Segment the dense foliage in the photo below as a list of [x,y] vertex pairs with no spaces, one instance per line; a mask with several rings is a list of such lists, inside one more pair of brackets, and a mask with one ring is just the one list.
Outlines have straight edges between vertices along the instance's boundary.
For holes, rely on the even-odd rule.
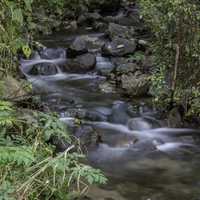
[[[23,111],[23,115],[19,114],[15,107],[9,102],[0,101],[0,199],[12,200],[13,199],[72,199],[72,195],[79,195],[87,190],[89,184],[93,184],[97,183],[101,184],[106,182],[106,179],[99,170],[95,170],[89,166],[80,163],[80,159],[85,157],[80,153],[75,153],[75,147],[72,143],[68,133],[67,133],[65,125],[57,119],[56,115],[50,115],[37,112],[31,113]],[[56,154],[54,146],[52,146],[48,141],[54,136],[56,136],[57,140],[61,139],[68,142],[69,146],[63,153]],[[73,150],[74,153],[70,152]]]
[[153,82],[154,92],[156,92],[157,100],[165,100],[165,103],[177,101],[183,103],[188,111],[187,105],[192,105],[190,112],[196,111],[197,115],[200,111],[196,101],[200,94],[199,89],[200,67],[199,68],[200,60],[200,47],[199,43],[200,39],[200,6],[199,1],[193,0],[169,0],[165,1],[147,0],[141,0],[140,3],[143,17],[150,27],[154,35],[153,45],[152,45],[156,61],[156,69],[153,78]]

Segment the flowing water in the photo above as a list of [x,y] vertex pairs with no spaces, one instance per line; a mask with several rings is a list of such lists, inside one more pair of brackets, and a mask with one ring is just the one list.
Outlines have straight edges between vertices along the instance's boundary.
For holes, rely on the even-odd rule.
[[[109,178],[109,184],[101,188],[92,188],[89,194],[94,199],[117,200],[200,200],[200,171],[199,169],[200,159],[199,155],[200,147],[198,143],[199,132],[191,129],[175,129],[167,128],[165,123],[160,119],[155,110],[144,106],[139,102],[132,104],[130,100],[120,96],[120,92],[105,91],[101,86],[106,83],[106,77],[98,75],[98,68],[113,68],[112,64],[108,58],[104,58],[97,53],[97,60],[96,69],[90,72],[80,74],[63,72],[62,67],[67,60],[65,49],[46,49],[40,55],[36,55],[30,60],[21,60],[21,69],[28,80],[32,82],[34,90],[40,95],[43,102],[47,105],[49,109],[58,112],[62,121],[66,123],[77,137],[84,137],[91,128],[100,138],[99,144],[88,145],[88,162],[95,167],[102,169]],[[47,46],[52,47],[60,46],[64,47],[63,43],[67,43],[72,38],[65,38],[63,36],[50,37],[45,41]],[[85,121],[78,129],[74,127],[74,118],[79,118]],[[94,38],[102,34],[92,35]]]

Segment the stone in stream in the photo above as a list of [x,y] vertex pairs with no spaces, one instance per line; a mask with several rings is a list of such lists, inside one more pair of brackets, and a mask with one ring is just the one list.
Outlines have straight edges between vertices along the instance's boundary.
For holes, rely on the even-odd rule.
[[55,64],[51,63],[39,63],[41,64],[37,64],[33,66],[29,73],[31,75],[35,75],[35,76],[39,75],[50,76],[48,75],[53,75],[57,74],[59,70],[58,71],[59,67]]
[[84,13],[81,15],[79,17],[77,21],[80,26],[83,26],[83,24],[90,25],[96,22],[96,21],[100,21],[102,20],[102,16],[97,12],[93,12],[91,13]]
[[129,40],[122,38],[117,38],[119,37],[115,38],[114,38],[112,42],[109,42],[105,44],[102,48],[102,55],[108,56],[112,56],[116,57],[125,56],[129,54],[131,54],[135,52],[137,44],[136,45],[136,40]]
[[77,72],[75,73],[82,72],[86,72],[94,69],[96,64],[96,59],[95,55],[94,55],[90,53],[87,53],[82,55],[75,57],[77,58],[68,59],[66,64],[64,68],[65,71],[70,72]]
[[108,75],[113,71],[115,67],[113,63],[111,62],[109,58],[104,57],[100,56],[97,56],[96,59],[97,63],[96,61],[96,68],[95,68],[99,74],[107,76]]
[[113,39],[117,37],[126,39],[130,39],[134,37],[133,36],[135,35],[135,32],[133,28],[127,28],[129,27],[119,25],[114,23],[110,23],[108,29],[108,34],[111,39]]
[[121,88],[124,89],[124,93],[130,96],[144,96],[148,94],[149,89],[150,85],[149,80],[149,75],[137,73],[133,74],[123,74],[121,77]]
[[84,37],[78,36],[80,37],[78,37],[74,40],[70,46],[67,51],[67,56],[70,57],[76,57],[77,55],[81,55],[88,52],[87,43]]
[[113,123],[120,124],[126,124],[127,122],[130,118],[130,116],[128,114],[128,104],[124,103],[126,102],[119,101],[115,101],[113,104],[112,111],[112,113],[110,117],[109,116],[109,121]]
[[45,48],[45,49],[39,52],[41,59],[55,59],[62,58],[66,58],[66,50],[62,48],[55,48],[57,49],[49,48]]
[[152,128],[151,124],[149,123],[145,120],[143,118],[137,117],[138,118],[133,118],[129,120],[127,124],[129,129],[132,130],[139,130],[137,131],[147,130]]

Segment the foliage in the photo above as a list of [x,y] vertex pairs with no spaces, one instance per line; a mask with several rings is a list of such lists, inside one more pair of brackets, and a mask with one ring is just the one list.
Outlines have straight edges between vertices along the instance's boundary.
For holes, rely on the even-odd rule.
[[[15,107],[11,103],[2,101],[0,104],[0,115],[13,116],[7,119],[2,117],[0,127],[0,195],[0,199],[12,200],[17,199],[47,199],[51,198],[56,199],[68,199],[68,197],[72,192],[77,191],[79,195],[86,191],[89,184],[102,184],[106,182],[106,179],[100,171],[79,162],[85,157],[81,154],[75,152],[71,154],[71,150],[75,151],[75,146],[71,142],[70,137],[66,130],[65,126],[60,122],[55,114],[44,114],[42,113],[26,114],[26,116],[19,116]],[[55,135],[60,139],[67,140],[69,146],[65,152],[56,154],[52,145],[47,143],[48,140]]]
[[[142,8],[142,15],[145,20],[149,25],[154,35],[154,44],[152,48],[156,57],[156,63],[158,67],[157,73],[154,76],[153,81],[157,81],[156,85],[157,84],[159,87],[161,95],[163,87],[168,88],[168,94],[172,93],[175,94],[179,89],[178,93],[182,93],[181,90],[185,90],[190,89],[197,86],[200,75],[200,70],[199,66],[200,62],[200,47],[199,43],[200,39],[200,25],[199,21],[200,17],[200,6],[198,0],[169,0],[165,1],[147,0],[140,0],[140,4]],[[166,81],[160,81],[162,76]],[[166,84],[167,86],[160,86],[160,84]]]

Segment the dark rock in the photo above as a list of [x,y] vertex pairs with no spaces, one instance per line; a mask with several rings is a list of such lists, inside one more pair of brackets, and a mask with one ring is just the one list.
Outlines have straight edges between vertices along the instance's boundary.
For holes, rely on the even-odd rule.
[[80,126],[82,127],[78,127],[75,132],[75,136],[80,139],[81,143],[81,145],[85,146],[86,144],[86,146],[90,145],[93,141],[91,140],[93,140],[94,130],[92,127],[88,126]]
[[37,64],[33,66],[29,73],[31,75],[43,75],[47,76],[50,75],[54,75],[58,73],[58,66],[54,64],[50,63],[39,63],[41,64]]
[[100,10],[102,13],[115,11],[118,10],[121,6],[121,0],[100,0],[102,1],[96,0],[90,0],[88,1],[89,9],[91,10],[100,9]]
[[96,69],[99,74],[107,76],[108,75],[112,72],[115,67],[114,64],[113,65],[109,58],[104,57],[100,56],[97,56],[96,59],[97,63],[96,61]]
[[151,129],[152,128],[151,124],[147,122],[147,121],[142,118],[132,118],[134,119],[130,119],[128,122],[128,124],[127,124],[129,129],[132,130],[138,130],[138,131]]
[[136,72],[140,67],[135,63],[123,63],[125,64],[118,65],[116,68],[116,73],[119,74],[127,74],[131,72],[132,73]]
[[117,102],[114,102],[112,109],[112,113],[109,119],[110,122],[118,124],[126,124],[130,117],[129,118],[128,111],[128,106],[125,102],[119,101],[115,101]]
[[78,21],[77,19],[78,24],[82,26],[84,24],[91,25],[97,21],[98,21],[102,20],[102,16],[98,13],[96,12],[92,12],[94,13],[85,13],[79,16]]
[[102,49],[102,54],[106,56],[124,56],[129,54],[134,53],[134,52],[136,48],[136,40],[129,40],[121,38],[116,38],[111,42],[109,42],[104,45]]
[[55,59],[62,58],[66,58],[66,50],[62,48],[52,49],[54,48],[45,48],[44,50],[40,51],[40,55],[42,59]]
[[168,123],[168,126],[172,128],[180,128],[182,126],[183,122],[183,120],[180,112],[178,107],[177,107],[173,108],[173,109],[169,111],[167,119]]
[[133,74],[123,74],[121,77],[121,86],[123,90],[124,88],[124,92],[130,96],[144,96],[148,94],[149,88],[149,76],[145,74],[142,74],[137,73]]
[[52,136],[48,142],[56,147],[56,152],[63,152],[68,148],[70,147],[70,144],[63,139],[59,138],[55,136],[53,136],[53,138]]
[[91,70],[93,70],[96,64],[96,59],[95,55],[94,55],[90,53],[87,53],[82,55],[75,57],[77,58],[69,59],[67,60],[67,64],[65,66],[65,70],[71,72],[85,72]]
[[108,33],[110,38],[112,39],[117,37],[126,39],[130,39],[133,38],[133,37],[135,33],[136,32],[132,29],[134,28],[127,28],[129,27],[119,25],[114,23],[110,23],[108,29]]
[[81,37],[77,37],[70,46],[67,51],[67,57],[76,57],[77,55],[81,55],[88,52],[87,46],[87,42],[86,42],[85,38],[80,36]]
[[107,116],[99,112],[94,110],[91,110],[87,112],[86,115],[86,119],[90,120],[91,121],[107,121]]
[[78,28],[78,25],[76,20],[72,21],[68,21],[64,22],[64,29],[71,32],[75,32]]

